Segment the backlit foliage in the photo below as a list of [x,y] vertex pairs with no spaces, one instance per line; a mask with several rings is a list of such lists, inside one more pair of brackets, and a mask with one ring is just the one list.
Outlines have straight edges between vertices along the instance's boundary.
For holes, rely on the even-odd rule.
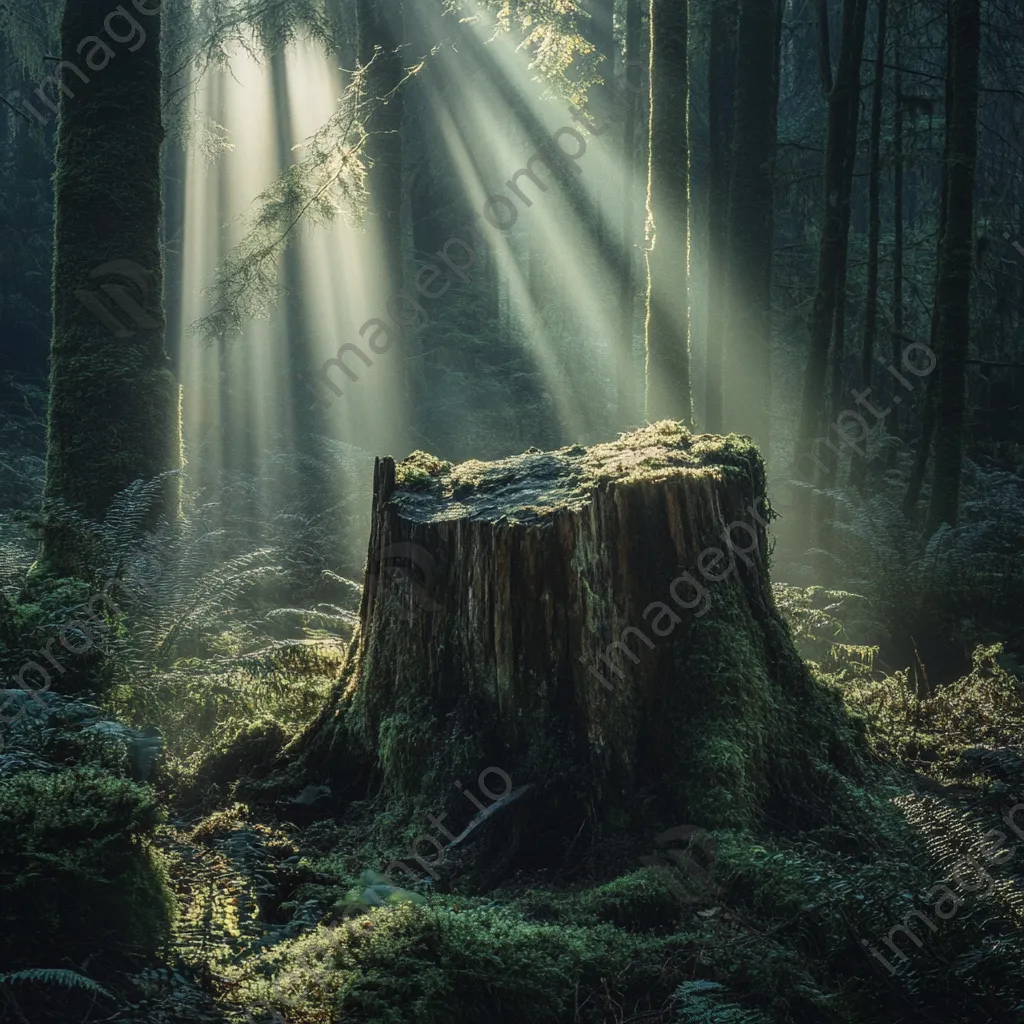
[[366,123],[370,113],[364,96],[366,68],[355,71],[338,108],[325,125],[299,147],[303,156],[286,168],[279,177],[257,196],[242,239],[219,266],[212,289],[213,309],[193,326],[208,342],[241,332],[244,325],[254,319],[268,317],[282,295],[278,279],[279,261],[297,229],[329,226],[340,214],[358,223],[366,203],[365,166],[362,153],[367,137]]

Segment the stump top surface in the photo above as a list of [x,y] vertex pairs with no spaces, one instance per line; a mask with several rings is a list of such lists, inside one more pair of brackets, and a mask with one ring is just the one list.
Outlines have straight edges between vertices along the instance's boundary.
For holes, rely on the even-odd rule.
[[417,451],[396,466],[396,486],[391,498],[404,518],[424,522],[467,518],[491,521],[537,522],[558,512],[579,509],[591,501],[596,488],[602,484],[656,483],[678,476],[722,478],[738,471],[749,474],[761,458],[751,440],[735,435],[695,435],[676,421],[662,421],[620,436],[617,440],[586,448],[576,445],[548,452],[533,451],[492,462],[472,460],[456,465]]

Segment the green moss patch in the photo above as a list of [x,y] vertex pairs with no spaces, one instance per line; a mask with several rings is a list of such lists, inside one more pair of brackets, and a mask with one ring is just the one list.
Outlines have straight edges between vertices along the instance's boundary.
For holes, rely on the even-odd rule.
[[0,781],[0,919],[0,962],[13,965],[50,966],[69,957],[78,961],[107,952],[149,957],[167,940],[172,908],[163,869],[149,842],[162,815],[152,790],[95,770],[82,768],[45,773],[28,771]]
[[484,519],[507,516],[510,522],[535,522],[562,510],[580,508],[589,501],[594,489],[612,482],[621,485],[644,483],[655,484],[679,474],[681,470],[693,476],[740,474],[748,476],[752,466],[761,464],[757,449],[748,439],[737,436],[694,435],[680,423],[666,420],[627,434],[615,441],[586,448],[575,445],[549,452],[531,452],[494,462],[468,461],[455,466],[419,451],[396,465],[396,488],[393,498],[406,519],[425,521],[465,516]]

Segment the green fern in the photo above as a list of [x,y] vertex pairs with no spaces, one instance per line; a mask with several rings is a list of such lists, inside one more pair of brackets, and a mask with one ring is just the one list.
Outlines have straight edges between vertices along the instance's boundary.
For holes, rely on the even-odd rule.
[[705,980],[684,981],[676,990],[678,1021],[688,1024],[769,1024],[769,1018],[758,1012],[745,1009],[733,1002],[720,1002],[716,1000],[724,990],[724,986],[716,982]]
[[29,969],[0,975],[0,985],[9,985],[29,983],[83,991],[110,999],[114,998],[106,989],[91,979],[74,971],[63,969]]
[[804,564],[793,567],[798,580],[822,582],[822,564],[830,587],[863,595],[878,620],[872,624],[876,636],[960,635],[968,647],[988,638],[977,633],[974,623],[985,623],[996,635],[1011,638],[1021,629],[1016,611],[1024,600],[1024,550],[1019,541],[1024,532],[1024,505],[1020,500],[1020,478],[1014,474],[985,468],[965,458],[963,498],[957,527],[943,526],[930,537],[922,540],[916,524],[901,511],[902,487],[864,499],[849,489],[833,488],[814,492],[834,504],[839,515],[830,524],[831,538],[828,551],[804,552],[817,557],[819,566]]

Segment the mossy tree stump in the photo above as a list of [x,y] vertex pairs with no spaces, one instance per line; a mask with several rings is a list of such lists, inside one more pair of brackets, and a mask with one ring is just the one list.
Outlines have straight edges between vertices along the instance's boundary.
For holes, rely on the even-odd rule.
[[453,832],[474,812],[457,788],[475,786],[478,771],[493,766],[531,790],[528,831],[538,837],[686,822],[707,827],[753,827],[766,821],[806,825],[825,819],[844,771],[859,770],[858,739],[833,694],[810,677],[773,602],[766,561],[770,512],[765,505],[763,464],[755,447],[744,437],[693,436],[679,424],[668,420],[594,447],[530,452],[497,462],[450,465],[419,452],[397,465],[390,459],[378,459],[361,624],[334,701],[300,743],[307,767],[388,801],[405,800],[450,813]]

